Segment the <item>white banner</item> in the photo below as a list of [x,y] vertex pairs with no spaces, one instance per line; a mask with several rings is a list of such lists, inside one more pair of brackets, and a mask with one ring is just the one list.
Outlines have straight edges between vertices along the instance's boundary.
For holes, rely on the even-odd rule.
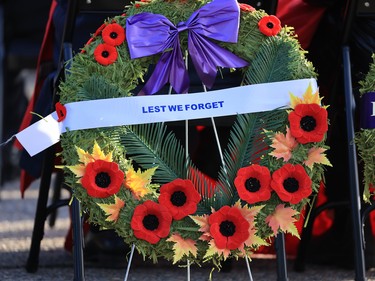
[[65,104],[67,110],[66,117],[62,122],[58,122],[56,111],[20,132],[16,136],[27,152],[32,156],[59,142],[61,134],[67,131],[81,130],[95,128],[173,121],[197,119],[266,111],[289,107],[290,101],[290,93],[301,98],[310,84],[314,93],[317,89],[316,79],[301,79],[288,81],[251,85],[206,92],[185,94],[142,96],[84,101]]

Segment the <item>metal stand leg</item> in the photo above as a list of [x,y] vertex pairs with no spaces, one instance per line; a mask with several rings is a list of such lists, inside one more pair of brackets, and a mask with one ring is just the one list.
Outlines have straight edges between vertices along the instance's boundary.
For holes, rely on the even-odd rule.
[[354,98],[352,90],[350,54],[349,47],[344,46],[342,52],[343,50],[344,77],[346,112],[347,130],[349,165],[350,192],[351,202],[351,207],[353,226],[353,231],[355,251],[355,280],[358,281],[366,280],[365,275],[364,245],[363,240],[363,226],[361,222],[361,205],[360,198],[358,172],[356,148],[354,140],[355,136],[354,129],[354,121],[353,123],[355,107]]
[[249,259],[246,255],[245,257],[246,265],[248,270],[249,280],[249,281],[253,281],[251,270],[250,266]]
[[[53,185],[52,199],[51,203],[54,204],[55,204],[60,201],[61,195],[61,191],[64,179],[64,176],[62,171],[56,173],[55,181]],[[50,213],[48,221],[49,226],[52,227],[56,224],[55,223],[57,216],[58,210],[56,209]]]
[[72,212],[73,234],[73,257],[74,277],[74,281],[85,281],[84,272],[83,248],[83,235],[82,230],[83,230],[81,217],[81,213],[80,202],[74,197],[72,204]]
[[192,280],[190,279],[191,275],[190,266],[190,262],[188,259],[187,264],[187,281],[188,281]]
[[128,279],[130,268],[133,257],[134,252],[135,248],[135,244],[132,244],[130,256],[127,267],[125,276],[124,281],[127,281]]
[[[0,5],[0,144],[3,140],[3,123],[4,101],[4,68],[4,59],[5,55],[4,44],[4,22],[3,7],[1,3]],[[2,184],[2,169],[3,163],[2,164],[3,155],[2,150],[0,147],[0,188]]]
[[288,281],[287,272],[286,257],[285,246],[285,242],[284,233],[281,232],[276,236],[275,241],[276,254],[277,266],[277,281]]
[[[305,263],[306,255],[309,243],[311,240],[313,230],[313,226],[315,218],[316,218],[315,213],[315,203],[311,208],[311,213],[306,225],[302,230],[300,243],[299,243],[298,247],[297,254],[294,264],[294,270],[298,272],[302,272],[305,271]],[[309,211],[308,209],[307,212]]]
[[46,150],[46,154],[44,160],[42,174],[40,182],[39,192],[35,217],[30,249],[26,267],[27,272],[33,273],[37,271],[39,265],[39,261],[40,245],[44,235],[44,226],[46,218],[48,214],[47,209],[48,197],[49,189],[51,181],[51,177],[53,169],[54,158],[55,148],[51,147]]

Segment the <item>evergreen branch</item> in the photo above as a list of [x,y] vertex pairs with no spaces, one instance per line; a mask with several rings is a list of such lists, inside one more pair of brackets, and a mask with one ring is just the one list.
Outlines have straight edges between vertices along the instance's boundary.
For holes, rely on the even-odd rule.
[[154,176],[154,180],[160,183],[165,183],[170,182],[177,178],[185,178],[187,174],[186,166],[190,164],[190,159],[185,160],[185,153],[183,148],[172,132],[166,134],[166,126],[161,123],[155,123],[153,124],[148,124],[128,126],[126,128],[126,133],[120,135],[120,142],[125,148],[127,152],[127,156],[133,160],[138,165],[142,168],[146,169],[158,166]]
[[[246,72],[244,78],[245,84],[254,84],[280,81],[284,81],[293,79],[293,72],[290,68],[294,66],[290,66],[290,62],[293,61],[290,57],[292,48],[289,42],[279,39],[280,38],[269,37],[260,47],[256,56],[252,62],[250,66]],[[299,55],[299,53],[295,55]]]
[[119,94],[120,90],[119,90],[118,86],[114,85],[108,83],[104,77],[96,75],[93,75],[83,84],[81,89],[77,93],[77,97],[83,100],[90,100],[99,99],[114,98],[119,96]]

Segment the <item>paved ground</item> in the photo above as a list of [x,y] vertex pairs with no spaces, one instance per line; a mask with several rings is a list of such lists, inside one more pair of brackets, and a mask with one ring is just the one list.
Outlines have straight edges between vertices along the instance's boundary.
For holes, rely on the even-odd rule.
[[[24,199],[20,198],[19,186],[18,181],[6,183],[0,190],[0,281],[15,280],[39,280],[43,281],[64,280],[74,280],[74,275],[71,255],[63,249],[64,239],[69,223],[67,206],[60,208],[55,226],[51,228],[46,224],[45,235],[41,245],[39,268],[36,273],[26,273],[25,266],[29,250],[38,190],[38,182],[34,183],[32,187],[27,191]],[[137,262],[131,267],[128,281],[136,280],[171,281],[187,280],[187,272],[185,268],[170,267],[166,265],[153,265]],[[314,280],[321,281],[341,280],[345,281],[354,280],[354,271],[308,264],[306,271],[302,273],[293,271],[293,260],[288,260],[288,273],[289,281],[310,281]],[[86,281],[103,280],[109,281],[116,280],[124,280],[126,268],[110,268],[106,266],[86,263],[85,270],[85,277]],[[272,257],[264,258],[254,258],[251,264],[251,273],[253,281],[277,280],[276,263]],[[213,280],[239,281],[244,280],[251,280],[244,262],[236,262],[230,272],[226,273],[213,272]],[[201,268],[191,267],[191,281],[208,280],[210,273],[210,268]],[[367,275],[368,280],[375,281],[375,270],[368,270]]]

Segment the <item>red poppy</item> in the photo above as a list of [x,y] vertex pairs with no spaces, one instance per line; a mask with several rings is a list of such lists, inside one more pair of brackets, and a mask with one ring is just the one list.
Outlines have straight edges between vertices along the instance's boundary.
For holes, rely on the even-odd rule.
[[58,117],[58,122],[62,122],[66,117],[67,111],[66,107],[59,102],[58,101],[55,105],[55,109]]
[[197,209],[197,205],[201,198],[200,194],[196,190],[191,180],[177,179],[161,186],[160,191],[159,200],[158,198],[159,203],[168,208],[174,220],[179,220],[191,214],[195,213]]
[[288,117],[290,124],[290,131],[292,135],[299,143],[304,144],[311,142],[319,142],[323,140],[324,136],[328,129],[327,114],[327,110],[317,104],[299,104],[295,107],[294,111],[290,112]]
[[301,164],[293,165],[288,163],[283,166],[272,174],[271,187],[278,195],[281,200],[285,202],[290,202],[291,204],[295,204],[299,203],[302,199],[307,198],[312,192],[312,181]]
[[125,32],[124,28],[120,25],[116,23],[111,23],[106,26],[102,31],[102,37],[104,42],[110,45],[115,46],[121,45],[124,42],[125,38]]
[[247,4],[241,3],[239,3],[239,7],[241,11],[247,12],[251,12],[255,11],[255,8]]
[[217,248],[222,249],[227,249],[232,250],[237,249],[248,239],[249,235],[249,223],[242,215],[239,209],[237,208],[226,206],[224,206],[216,212],[210,215],[208,219],[210,227],[210,233],[214,240]]
[[252,204],[263,201],[266,201],[270,199],[272,189],[270,188],[271,176],[270,172],[268,168],[257,164],[253,164],[253,165],[239,169],[236,177],[234,181],[234,184],[241,199],[245,201],[250,204]]
[[131,227],[134,233],[135,237],[146,241],[152,244],[158,243],[160,239],[168,236],[170,231],[170,226],[172,221],[172,217],[167,208],[157,203],[150,200],[146,200],[143,204],[137,206],[134,211],[131,221]]
[[124,173],[119,168],[118,164],[114,162],[110,162],[102,160],[97,160],[86,165],[85,173],[81,180],[82,186],[86,189],[89,196],[97,198],[105,198],[117,193],[120,188],[124,178]]
[[94,51],[94,56],[96,61],[101,64],[105,66],[114,63],[117,59],[118,54],[115,47],[105,43],[103,44],[99,44]]
[[280,32],[281,28],[281,23],[279,19],[275,16],[271,15],[269,16],[264,16],[258,23],[259,30],[265,35],[268,36],[274,36],[278,34]]

